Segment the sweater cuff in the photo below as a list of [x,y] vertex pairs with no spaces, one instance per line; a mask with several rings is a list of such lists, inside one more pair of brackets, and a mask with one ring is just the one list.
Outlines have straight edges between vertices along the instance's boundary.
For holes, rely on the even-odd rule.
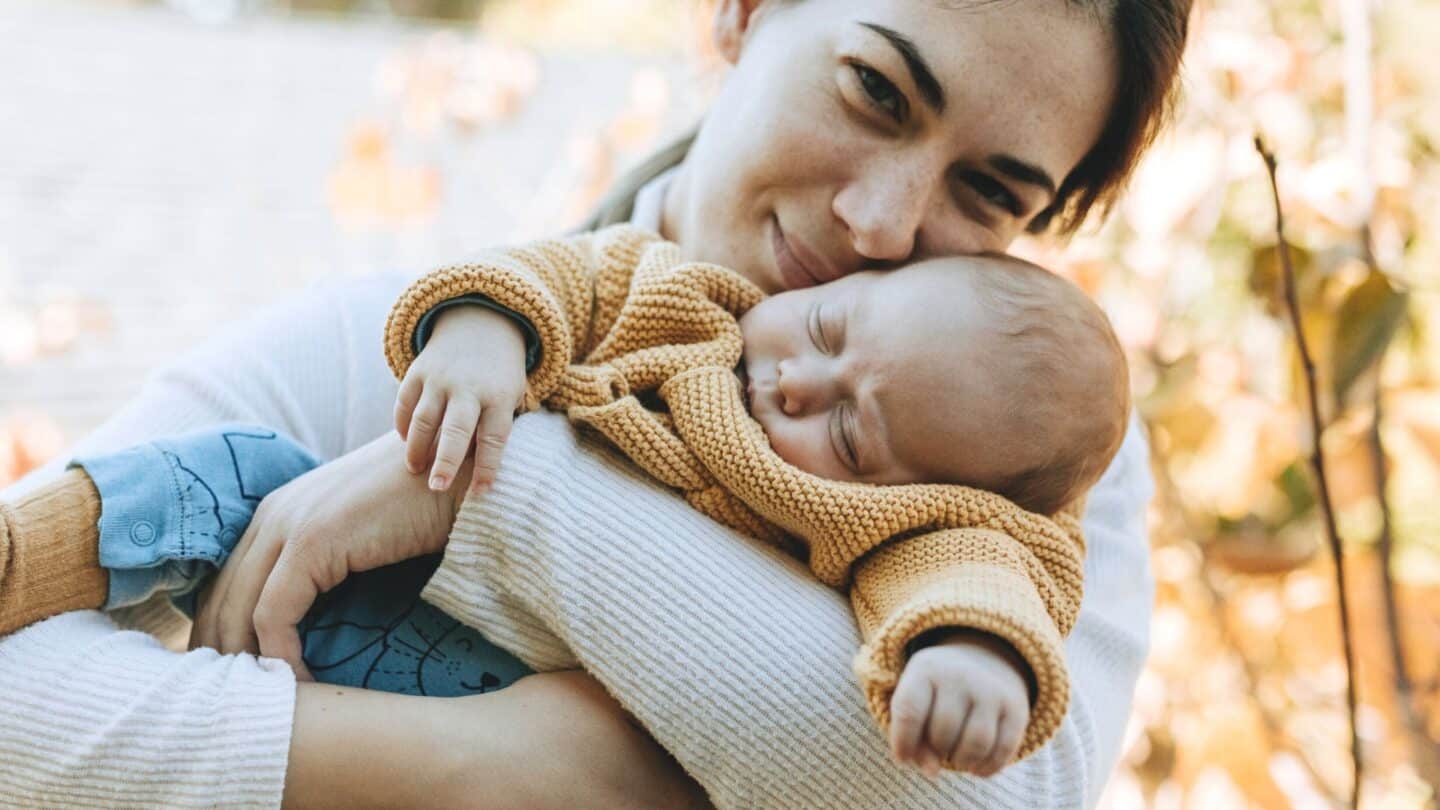
[[500,252],[492,255],[477,263],[444,268],[420,278],[405,291],[392,309],[385,326],[384,347],[387,361],[396,378],[402,379],[415,359],[418,328],[423,318],[437,306],[465,295],[479,295],[502,308],[523,317],[537,333],[539,346],[535,366],[529,372],[525,410],[534,409],[556,386],[570,360],[572,349],[571,327],[565,310],[521,257]]
[[1061,637],[1034,586],[1025,575],[1009,566],[976,562],[953,569],[916,590],[905,602],[889,613],[854,658],[854,666],[870,710],[885,733],[889,732],[891,699],[906,661],[908,645],[922,634],[942,627],[965,627],[989,633],[1012,645],[1029,668],[1035,686],[1028,725],[1016,758],[1022,759],[1040,748],[1057,731],[1068,709],[1068,678]]
[[430,338],[440,314],[457,306],[476,305],[498,312],[511,318],[524,334],[526,345],[526,371],[527,375],[534,371],[540,361],[541,345],[539,334],[530,320],[517,312],[496,302],[483,294],[470,293],[440,302],[424,313],[416,327],[413,340],[413,351],[418,356]]
[[12,505],[0,505],[0,636],[45,618],[73,610],[99,607],[107,596],[106,574],[98,562],[95,526],[100,510],[100,498],[89,478],[81,471],[70,471]]

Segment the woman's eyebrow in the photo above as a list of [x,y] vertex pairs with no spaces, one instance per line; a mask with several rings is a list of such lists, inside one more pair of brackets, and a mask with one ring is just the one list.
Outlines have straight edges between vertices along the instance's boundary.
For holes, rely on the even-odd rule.
[[1016,180],[1041,187],[1047,191],[1053,197],[1057,192],[1056,183],[1047,172],[1037,166],[1027,163],[1009,155],[991,155],[987,160],[988,164],[997,171]]
[[945,94],[935,75],[913,41],[901,33],[877,23],[863,22],[860,25],[883,36],[896,50],[905,62],[924,101],[937,114],[943,113],[946,105]]

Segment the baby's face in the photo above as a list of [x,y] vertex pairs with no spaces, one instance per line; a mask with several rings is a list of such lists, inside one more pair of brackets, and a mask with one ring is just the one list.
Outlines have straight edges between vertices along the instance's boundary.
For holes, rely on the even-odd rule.
[[886,273],[857,273],[824,285],[772,295],[741,318],[750,410],[778,455],[793,466],[828,479],[885,484],[952,482],[982,486],[1020,469],[1025,462],[1014,443],[995,435],[1005,416],[1005,402],[977,364],[986,353],[1000,350],[999,326],[974,295],[969,273],[956,271],[954,258],[918,264]]

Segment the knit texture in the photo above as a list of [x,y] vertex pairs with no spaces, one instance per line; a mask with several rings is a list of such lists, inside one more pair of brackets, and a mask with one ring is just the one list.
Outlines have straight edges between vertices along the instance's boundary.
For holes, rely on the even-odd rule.
[[[721,810],[850,806],[974,810],[1094,807],[1122,747],[1134,688],[1146,655],[1153,590],[1143,516],[1152,492],[1144,434],[1133,420],[1123,448],[1086,502],[1085,601],[1066,647],[1072,686],[1070,710],[1059,732],[1039,752],[986,780],[946,773],[934,784],[891,762],[847,663],[860,641],[847,602],[792,559],[709,519],[597,442],[579,438],[564,415],[534,414],[517,420],[496,486],[485,498],[467,502],[426,598],[449,592],[446,610],[494,639],[521,614],[530,622],[518,636],[540,633],[593,674],[706,789]],[[331,459],[391,430],[396,381],[377,350],[386,314],[413,278],[400,272],[318,285],[211,339],[152,378],[132,403],[78,443],[72,455],[100,454],[220,421],[240,420],[272,425]],[[19,761],[2,753],[31,743],[35,726],[58,716],[45,706],[71,705],[70,682],[35,679],[46,650],[72,652],[71,673],[132,688],[110,670],[156,654],[148,637],[107,627],[104,656],[80,655],[100,614],[85,612],[0,638],[0,687],[27,698],[0,721],[0,754],[6,787],[0,805],[61,780],[93,792],[113,791],[142,769],[151,790],[185,790],[190,774],[166,767],[175,756],[217,757],[250,742],[269,741],[271,762],[284,761],[288,735],[233,736],[245,717],[264,712],[288,723],[293,689],[251,690],[241,705],[198,690],[171,690],[166,708],[207,718],[212,732],[171,746],[148,726],[113,720],[130,716],[122,700],[86,700],[79,708],[103,739],[67,737],[89,753]],[[63,474],[66,455],[0,494],[12,501]],[[160,769],[126,759],[130,744],[143,744]],[[254,769],[274,782],[256,795],[280,796],[280,768]],[[137,626],[154,629],[152,616],[133,616]],[[52,807],[80,803],[53,793]],[[232,667],[229,676],[244,681],[250,670]],[[206,682],[224,694],[224,678]]]
[[[543,404],[602,434],[641,468],[682,493],[693,506],[726,525],[792,549],[791,538],[802,541],[812,572],[830,586],[848,588],[864,642],[853,666],[881,732],[889,732],[889,705],[911,642],[930,629],[960,625],[989,632],[1011,643],[1030,668],[1035,688],[1030,720],[1018,756],[1032,754],[1056,731],[1066,712],[1069,691],[1061,639],[1073,625],[1081,600],[1084,545],[1077,502],[1052,519],[1024,511],[995,494],[953,485],[880,486],[822,479],[787,464],[774,453],[759,424],[749,417],[734,370],[742,356],[743,342],[737,319],[763,297],[757,287],[724,267],[681,261],[679,247],[641,229],[621,225],[592,234],[536,243],[474,263],[432,272],[402,297],[387,324],[386,356],[398,377],[412,360],[413,328],[425,311],[444,300],[471,293],[485,294],[530,319],[544,339],[541,362],[530,374],[528,401]],[[643,397],[657,393],[669,412],[647,408]]]
[[11,504],[0,503],[0,636],[61,612],[102,606],[108,593],[108,576],[99,566],[97,545],[100,499],[93,483],[82,470],[70,470],[54,481]]
[[6,639],[0,650],[0,680],[6,695],[0,705],[0,805],[9,808],[279,807],[286,766],[295,690],[293,675],[283,662],[246,656],[222,656],[210,649],[181,654],[166,649],[147,634],[119,631],[109,619],[96,612],[72,612],[32,626]]

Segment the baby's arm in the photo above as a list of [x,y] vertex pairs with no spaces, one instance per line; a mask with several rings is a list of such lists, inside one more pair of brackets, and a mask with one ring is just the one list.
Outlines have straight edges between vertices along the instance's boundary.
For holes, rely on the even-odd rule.
[[[901,758],[926,764],[923,753],[901,746],[902,738],[916,740],[913,730],[897,737],[892,729],[895,694],[903,680],[925,673],[907,668],[907,651],[944,629],[964,629],[992,636],[1013,650],[1021,663],[1012,677],[1031,680],[1028,716],[1015,757],[1027,757],[1055,733],[1067,710],[1070,690],[1062,641],[1077,616],[1081,597],[1084,542],[1078,525],[1078,503],[1050,519],[1028,513],[997,499],[999,506],[976,527],[932,532],[885,544],[864,557],[856,566],[850,596],[865,641],[853,664],[872,711]],[[923,650],[909,663],[956,658],[954,653],[933,654]],[[947,768],[965,768],[958,755],[942,763]]]
[[[533,409],[553,391],[566,365],[577,360],[608,329],[644,245],[656,237],[638,230],[620,227],[493,252],[474,262],[443,268],[418,279],[400,298],[386,323],[386,357],[401,383],[395,410],[395,428],[406,441],[407,466],[413,474],[421,471],[433,455],[430,488],[446,489],[475,440],[476,456],[470,491],[484,490],[492,484],[515,411]],[[455,306],[467,299],[482,301],[484,306]]]

